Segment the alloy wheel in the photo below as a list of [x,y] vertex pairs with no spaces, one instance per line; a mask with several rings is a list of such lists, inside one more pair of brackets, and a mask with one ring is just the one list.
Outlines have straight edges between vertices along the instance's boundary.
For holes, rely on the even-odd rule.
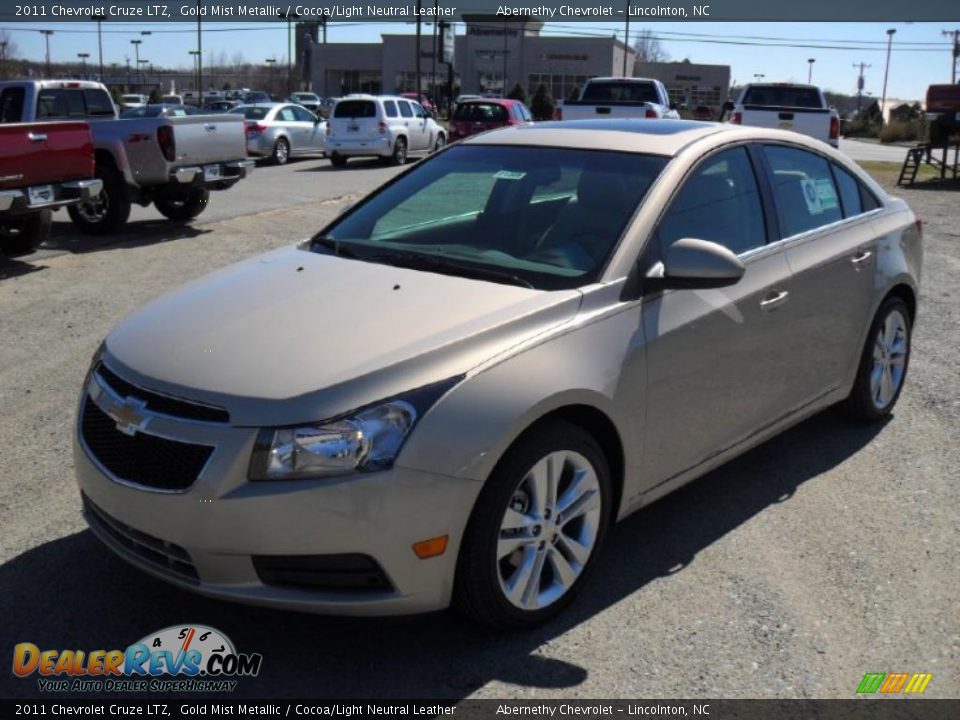
[[551,605],[565,595],[583,571],[595,547],[601,522],[601,491],[596,471],[584,455],[571,451],[555,451],[544,457],[529,470],[516,487],[502,520],[497,545],[496,557],[501,590],[511,604],[524,610],[536,610]]
[[896,396],[904,377],[908,344],[907,325],[906,320],[899,310],[894,309],[886,317],[878,329],[873,348],[873,362],[870,377],[871,398],[875,407],[879,410],[885,409]]

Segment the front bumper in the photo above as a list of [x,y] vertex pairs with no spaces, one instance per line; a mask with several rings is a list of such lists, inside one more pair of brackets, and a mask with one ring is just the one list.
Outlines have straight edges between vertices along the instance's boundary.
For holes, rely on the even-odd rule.
[[[192,439],[215,447],[195,482],[183,491],[163,491],[136,485],[114,476],[94,456],[83,436],[81,421],[74,436],[75,467],[89,525],[96,535],[115,553],[146,572],[191,591],[218,598],[259,605],[333,614],[378,615],[419,613],[445,608],[450,601],[460,539],[481,485],[475,481],[437,475],[396,466],[385,471],[320,480],[248,482],[247,470],[257,430],[155,415],[141,432],[156,437]],[[263,572],[262,563],[294,555],[307,563],[333,556],[369,557],[387,582],[372,588],[331,588],[318,576],[312,585],[277,582]],[[413,543],[448,534],[446,553],[421,561],[412,550]]]
[[389,157],[393,152],[393,142],[391,136],[384,136],[373,139],[337,138],[328,137],[326,141],[326,152],[328,156],[335,153],[342,156],[354,157],[361,156],[368,156]]
[[[247,177],[252,171],[255,166],[255,161],[248,159],[181,167],[171,170],[169,182],[187,186],[205,187],[209,189],[224,189]],[[217,168],[217,175],[213,179],[209,175],[208,168]]]
[[0,212],[7,213],[13,215],[33,212],[44,209],[54,209],[86,201],[100,194],[103,184],[101,179],[91,179],[68,181],[47,184],[39,187],[49,187],[51,192],[47,199],[31,202],[30,195],[27,188],[0,191]]

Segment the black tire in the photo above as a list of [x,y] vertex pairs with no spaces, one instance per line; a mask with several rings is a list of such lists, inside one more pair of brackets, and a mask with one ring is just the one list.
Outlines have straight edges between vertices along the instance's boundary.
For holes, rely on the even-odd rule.
[[181,195],[172,195],[155,198],[154,203],[156,209],[168,219],[176,221],[189,221],[203,212],[208,205],[210,193],[206,188],[195,188]]
[[108,235],[119,231],[126,223],[129,217],[131,206],[122,175],[112,166],[98,164],[94,175],[103,181],[103,187],[99,196],[87,202],[69,206],[68,211],[71,220],[77,229],[86,234],[93,235]]
[[52,211],[48,210],[41,211],[21,216],[11,220],[0,223],[0,253],[8,257],[14,257],[29,254],[36,250],[48,236],[52,222]]
[[407,143],[405,138],[400,137],[395,141],[395,145],[393,153],[390,159],[391,163],[396,166],[401,166],[406,163],[407,155]]
[[[871,422],[881,420],[891,413],[899,397],[906,379],[912,342],[912,321],[908,306],[900,297],[890,296],[881,305],[871,325],[861,355],[856,378],[850,394],[844,404],[844,408],[849,416],[857,420]],[[878,337],[888,319],[894,313],[898,313],[904,324],[905,349],[902,354],[903,360],[902,373],[892,398],[887,403],[877,403],[872,387],[871,377],[875,370],[874,352]]]
[[434,145],[433,152],[437,152],[441,150],[445,147],[446,143],[446,138],[445,134],[441,132],[438,135]]
[[272,164],[277,165],[283,165],[287,163],[289,159],[290,149],[289,143],[286,139],[281,137],[276,140],[271,157]]
[[347,158],[344,156],[337,153],[333,153],[330,157],[331,164],[337,168],[342,168],[346,166],[347,162]]
[[[609,526],[613,500],[610,472],[604,453],[594,438],[580,427],[564,421],[550,421],[532,428],[505,454],[480,493],[464,534],[459,554],[454,586],[453,603],[455,607],[476,621],[497,628],[528,628],[543,623],[561,611],[572,601],[590,575],[603,544]],[[540,609],[526,610],[516,606],[507,598],[501,585],[500,570],[503,559],[497,559],[497,547],[506,510],[515,500],[524,477],[542,459],[557,451],[575,452],[587,460],[596,473],[600,494],[600,511],[593,548],[579,575],[563,595]]]

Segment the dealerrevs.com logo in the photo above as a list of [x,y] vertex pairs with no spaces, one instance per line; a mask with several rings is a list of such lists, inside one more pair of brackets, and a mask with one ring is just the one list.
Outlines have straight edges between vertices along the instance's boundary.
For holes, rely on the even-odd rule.
[[36,677],[41,692],[230,692],[236,689],[239,677],[253,677],[259,674],[263,657],[258,653],[238,653],[232,642],[225,634],[211,627],[193,624],[169,627],[145,637],[121,650],[43,650],[28,641],[14,646],[13,674],[21,678]]

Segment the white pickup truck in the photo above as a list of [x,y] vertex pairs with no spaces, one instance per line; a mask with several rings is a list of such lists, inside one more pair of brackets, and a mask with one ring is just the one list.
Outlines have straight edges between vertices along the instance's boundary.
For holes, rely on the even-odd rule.
[[728,122],[743,125],[790,130],[824,141],[835,147],[839,145],[840,125],[839,116],[835,109],[829,107],[820,88],[810,85],[783,83],[761,84],[757,83],[744,86],[736,100],[724,106],[724,113],[730,112]]
[[579,99],[566,101],[559,105],[555,119],[566,120],[579,120],[597,118],[662,118],[679,119],[679,114],[670,102],[666,87],[659,81],[654,79],[619,77],[591,78],[583,87]]

